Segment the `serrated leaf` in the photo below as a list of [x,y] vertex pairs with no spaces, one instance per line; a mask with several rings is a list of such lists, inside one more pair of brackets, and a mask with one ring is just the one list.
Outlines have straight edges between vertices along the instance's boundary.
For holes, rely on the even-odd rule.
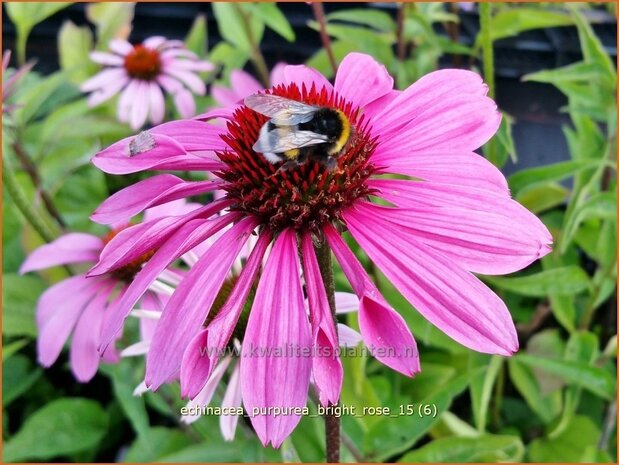
[[47,460],[55,457],[68,455],[91,449],[96,446],[103,437],[107,429],[108,419],[104,410],[97,402],[87,399],[67,398],[54,401],[46,405],[29,416],[21,428],[3,447],[3,461],[12,462],[31,460]]
[[521,439],[517,436],[497,435],[483,435],[474,438],[452,437],[437,439],[415,451],[406,454],[398,461],[404,463],[426,463],[481,462],[518,462],[522,460],[525,449]]
[[295,38],[295,33],[285,16],[275,3],[261,2],[255,4],[254,12],[265,24],[268,27],[277,33],[289,42],[294,42]]
[[552,181],[559,181],[567,178],[585,169],[594,167],[598,165],[598,161],[586,160],[581,160],[577,161],[571,161],[561,162],[539,167],[522,170],[508,177],[508,181],[511,191],[515,194],[530,185]]
[[485,277],[484,279],[497,287],[526,296],[537,297],[544,297],[549,294],[560,295],[574,295],[586,290],[589,286],[589,278],[585,272],[579,267],[575,266],[567,266],[565,267],[555,268],[526,276],[509,278],[503,277]]

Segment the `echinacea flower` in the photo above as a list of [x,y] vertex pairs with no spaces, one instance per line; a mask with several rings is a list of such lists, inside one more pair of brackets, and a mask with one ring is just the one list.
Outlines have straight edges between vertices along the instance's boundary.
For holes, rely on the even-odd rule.
[[[89,278],[83,273],[77,274],[53,285],[42,294],[37,304],[36,321],[38,330],[37,349],[39,363],[47,368],[57,360],[66,341],[72,333],[72,341],[69,354],[71,370],[78,381],[87,383],[95,375],[101,358],[98,350],[102,325],[110,309],[124,292],[133,277],[151,254],[147,253],[105,275]],[[20,274],[61,265],[86,264],[90,266],[98,261],[99,255],[107,242],[125,229],[129,224],[116,224],[105,237],[82,233],[67,233],[50,243],[39,247],[30,254],[20,268]],[[154,311],[161,311],[167,299],[164,283],[157,281],[144,294],[141,300],[142,307]],[[184,201],[179,201],[146,211],[144,222],[163,216],[185,213],[187,209]],[[103,360],[109,363],[118,361],[118,352],[111,346],[103,354]],[[174,279],[177,273],[167,269],[159,279]]]
[[[230,88],[219,85],[212,85],[210,93],[216,103],[223,107],[233,107],[243,103],[244,98],[263,90],[265,88],[255,78],[248,73],[242,70],[233,70],[230,74]],[[270,82],[271,86],[275,86],[284,82],[284,70],[287,66],[283,63],[278,63],[272,69],[270,75]]]
[[[171,122],[149,130],[152,148],[128,157],[128,148],[135,138],[125,138],[97,154],[93,163],[105,172],[119,174],[148,170],[209,170],[227,195],[172,223],[134,227],[108,244],[92,274],[110,272],[149,250],[157,250],[124,295],[139,295],[155,275],[189,248],[228,227],[185,276],[166,305],[156,329],[147,358],[146,382],[154,390],[181,370],[181,388],[195,393],[197,386],[182,374],[202,372],[201,381],[211,374],[218,358],[193,356],[188,362],[187,347],[207,347],[209,354],[228,345],[253,286],[256,293],[244,329],[240,370],[242,399],[246,410],[275,407],[287,411],[306,405],[310,376],[329,403],[338,400],[342,373],[339,358],[315,356],[315,347],[337,348],[334,325],[315,251],[315,243],[328,243],[360,301],[358,317],[361,335],[377,360],[409,377],[421,370],[415,342],[403,318],[387,303],[341,235],[346,230],[390,281],[424,317],[462,345],[480,352],[510,356],[519,346],[511,315],[502,300],[472,273],[503,274],[518,271],[549,252],[552,237],[540,220],[511,198],[504,175],[476,152],[498,129],[501,117],[478,74],[454,69],[432,72],[402,91],[393,90],[393,77],[370,56],[353,52],[343,59],[333,85],[317,71],[304,66],[286,66],[282,83],[265,92],[313,105],[340,109],[354,128],[332,171],[312,159],[292,169],[279,169],[252,148],[268,118],[243,105],[236,109],[225,127],[197,119]],[[127,218],[152,205],[199,193],[203,187],[161,174],[124,189],[100,206],[108,222]],[[299,414],[279,415],[268,412],[250,419],[262,442],[278,447],[300,421]],[[205,328],[201,329],[236,257],[252,234],[259,237],[226,303]],[[112,341],[135,302],[133,296],[116,306],[103,331],[102,348]],[[277,350],[292,344],[300,356],[277,356]],[[304,287],[310,302],[309,319],[304,306]],[[401,175],[399,180],[382,174]],[[193,363],[192,371],[181,368]],[[200,341],[193,338],[201,330]]]
[[195,103],[193,94],[204,95],[207,87],[197,73],[210,71],[215,68],[211,63],[201,60],[192,52],[186,49],[182,41],[166,39],[160,36],[153,36],[136,45],[120,39],[115,39],[109,42],[110,52],[93,51],[90,55],[91,59],[98,64],[105,65],[105,69],[83,83],[80,88],[85,92],[92,92],[88,100],[89,106],[95,106],[120,93],[117,111],[118,121],[128,123],[135,130],[143,126],[148,118],[153,124],[161,124],[165,115],[165,100],[164,93],[170,94],[180,115],[184,118],[195,116]]

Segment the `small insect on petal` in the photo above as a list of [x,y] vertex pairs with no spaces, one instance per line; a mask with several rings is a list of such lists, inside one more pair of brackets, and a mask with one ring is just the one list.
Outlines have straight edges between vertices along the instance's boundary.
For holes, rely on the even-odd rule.
[[129,148],[129,156],[132,157],[138,154],[149,151],[156,147],[156,142],[152,135],[147,131],[142,131],[130,141],[128,148]]

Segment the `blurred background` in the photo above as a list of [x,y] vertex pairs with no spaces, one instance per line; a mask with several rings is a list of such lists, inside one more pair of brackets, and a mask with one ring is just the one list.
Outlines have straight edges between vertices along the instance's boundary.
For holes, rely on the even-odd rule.
[[[344,418],[343,460],[433,462],[499,461],[616,462],[616,86],[617,27],[615,3],[499,3],[482,13],[478,3],[351,3],[325,2],[326,28],[337,61],[350,51],[368,52],[386,65],[401,89],[436,68],[458,67],[493,74],[496,100],[505,117],[498,135],[481,150],[508,178],[513,196],[543,219],[555,238],[555,252],[522,272],[506,277],[483,278],[508,303],[518,327],[522,351],[509,360],[469,352],[429,326],[386,280],[380,284],[389,301],[402,313],[420,342],[423,373],[410,381],[371,360],[347,360],[342,403],[377,406],[411,404],[437,406],[437,418]],[[65,229],[104,233],[87,218],[105,197],[139,178],[105,176],[87,162],[96,151],[133,132],[114,120],[114,108],[108,105],[76,114],[71,108],[84,99],[77,86],[99,69],[87,59],[89,50],[104,50],[110,37],[128,37],[133,44],[155,34],[182,40],[196,53],[217,65],[216,71],[202,75],[208,85],[230,86],[229,73],[240,68],[256,76],[255,51],[244,47],[237,10],[225,3],[144,3],[104,4],[69,3],[24,14],[3,5],[3,49],[13,51],[8,74],[28,60],[36,60],[32,71],[25,76],[10,103],[19,106],[11,115],[3,115],[3,159],[12,163],[21,193],[56,234]],[[117,365],[104,365],[90,384],[77,383],[68,369],[66,350],[54,366],[44,370],[36,363],[34,311],[38,296],[47,286],[68,276],[63,269],[20,277],[17,271],[25,256],[44,241],[19,210],[5,188],[3,198],[3,420],[4,460],[103,461],[324,461],[321,421],[307,418],[280,450],[262,449],[246,422],[232,444],[222,440],[216,418],[206,417],[191,425],[179,424],[179,386],[171,385],[138,398],[131,394],[143,375],[143,360],[125,359]],[[255,22],[254,39],[269,69],[279,62],[308,64],[333,77],[313,7],[301,2],[272,5],[240,4]],[[43,203],[41,191],[47,192],[64,223],[59,225]],[[38,172],[38,184],[12,142],[17,140]],[[212,96],[198,97],[198,112],[216,105]],[[490,23],[481,29],[479,13],[490,14]],[[482,59],[493,54],[493,67]]]

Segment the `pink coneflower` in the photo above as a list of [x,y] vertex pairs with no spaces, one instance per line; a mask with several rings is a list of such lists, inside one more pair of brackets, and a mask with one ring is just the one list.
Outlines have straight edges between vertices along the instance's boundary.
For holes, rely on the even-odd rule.
[[[230,88],[219,85],[213,85],[210,92],[216,103],[223,107],[233,107],[243,103],[244,98],[260,91],[264,90],[264,86],[252,76],[248,73],[242,70],[235,70],[230,73]],[[283,63],[278,63],[272,69],[270,75],[270,80],[271,86],[275,86],[284,82],[284,70],[287,66]]]
[[111,52],[91,52],[90,56],[93,61],[105,66],[103,70],[82,84],[80,89],[85,92],[92,92],[88,100],[89,106],[95,106],[120,93],[117,116],[119,121],[127,123],[135,130],[143,126],[148,118],[153,124],[161,124],[165,115],[165,103],[164,92],[172,95],[177,109],[183,118],[195,116],[195,102],[192,94],[205,95],[206,86],[197,73],[214,70],[212,63],[201,60],[192,52],[186,49],[182,41],[166,39],[160,36],[154,36],[145,40],[140,44],[132,45],[125,40],[117,39],[110,41],[109,47]]
[[[146,253],[107,274],[94,278],[87,278],[85,273],[77,274],[54,285],[44,292],[37,305],[36,320],[38,331],[37,348],[39,364],[50,367],[57,359],[69,335],[73,333],[70,351],[70,364],[72,372],[78,381],[87,382],[95,375],[101,358],[99,352],[101,327],[111,308],[125,290],[142,265],[153,253]],[[91,265],[97,262],[105,244],[128,227],[127,223],[114,225],[113,229],[103,238],[84,233],[67,233],[49,244],[43,245],[32,252],[20,268],[21,273],[62,265],[79,264]],[[167,299],[165,282],[156,281],[144,294],[141,300],[142,308],[161,311]],[[188,209],[182,200],[144,212],[145,222],[161,216],[185,213]],[[111,346],[102,354],[105,362],[114,362],[119,359],[116,350]],[[176,279],[177,273],[170,270],[162,274],[161,279]]]
[[[305,354],[317,347],[336,348],[336,334],[314,248],[315,241],[328,243],[359,299],[359,324],[363,340],[378,360],[409,377],[420,370],[415,342],[402,317],[386,302],[341,235],[346,229],[381,271],[422,315],[458,342],[476,351],[509,356],[519,348],[512,318],[504,303],[472,273],[501,274],[517,271],[550,251],[551,234],[533,214],[511,199],[504,175],[474,151],[490,139],[499,126],[500,116],[479,75],[462,69],[432,72],[402,91],[393,90],[393,77],[370,56],[353,52],[343,59],[333,85],[317,71],[303,66],[286,66],[283,83],[266,92],[306,103],[341,110],[354,128],[332,171],[312,160],[290,169],[280,169],[251,148],[268,118],[244,106],[238,107],[225,127],[196,120],[170,122],[149,131],[151,149],[128,156],[134,137],[121,140],[95,156],[94,163],[105,172],[121,174],[149,169],[208,170],[217,176],[226,195],[174,223],[128,229],[126,235],[110,242],[92,274],[108,272],[156,247],[157,251],[126,292],[140,294],[155,274],[191,247],[232,224],[202,256],[173,293],[161,316],[148,354],[146,381],[154,390],[181,369],[181,389],[194,394],[214,368],[215,357],[198,357],[195,348],[205,347],[212,351],[226,346],[239,323],[244,329],[240,370],[242,397],[245,409],[275,407],[288,410],[305,405],[312,375],[323,401],[336,402],[341,384],[341,366],[337,357],[276,356],[276,350],[292,345]],[[114,212],[107,221],[127,218],[150,205],[201,192],[193,183],[166,184],[158,175],[118,193],[101,207]],[[253,233],[259,237],[226,303],[195,340],[237,255]],[[250,418],[261,442],[278,447],[299,422],[300,416],[266,414]],[[103,349],[116,335],[135,300],[130,298],[116,307],[103,333]],[[247,322],[239,322],[247,297],[256,288]],[[304,306],[304,286],[310,303],[309,319]],[[414,179],[385,178],[383,174],[405,175]],[[230,213],[214,217],[225,208]]]

